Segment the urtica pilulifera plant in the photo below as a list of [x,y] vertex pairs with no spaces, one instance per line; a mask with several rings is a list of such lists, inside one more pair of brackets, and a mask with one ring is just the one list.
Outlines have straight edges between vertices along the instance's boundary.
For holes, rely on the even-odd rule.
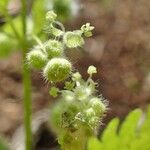
[[[70,31],[65,32],[63,25],[56,21],[56,15],[53,11],[49,11],[46,16],[47,25],[45,29],[51,38],[47,41],[43,43],[36,37],[39,44],[32,49],[27,55],[27,60],[30,66],[37,69],[41,69],[43,73],[44,78],[48,81],[56,85],[57,82],[64,81],[64,88],[65,89],[61,90],[55,86],[51,87],[49,93],[54,97],[59,96],[57,103],[51,108],[50,121],[50,126],[54,133],[57,135],[59,144],[61,145],[62,150],[75,150],[73,149],[81,150],[85,150],[87,140],[89,137],[97,134],[97,130],[103,116],[107,109],[107,105],[104,100],[102,96],[98,96],[96,88],[97,84],[92,79],[93,74],[97,73],[95,66],[90,66],[87,71],[89,77],[85,82],[79,72],[74,72],[73,67],[71,63],[65,55],[65,48],[72,48],[81,47],[84,43],[84,37],[88,37],[92,36],[92,30],[95,28],[88,23],[82,26],[80,30]],[[57,28],[56,24],[60,26],[61,29]]]

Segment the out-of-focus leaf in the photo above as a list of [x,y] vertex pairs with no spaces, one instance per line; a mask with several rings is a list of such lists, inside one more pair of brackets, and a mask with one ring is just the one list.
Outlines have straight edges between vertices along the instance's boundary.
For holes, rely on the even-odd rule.
[[16,47],[17,45],[16,40],[10,37],[4,33],[0,33],[0,58],[3,58],[9,56],[13,51]]
[[[17,31],[21,38],[22,34],[22,21],[21,16],[17,16],[19,17],[12,19],[12,21]],[[15,36],[11,26],[9,22],[9,20],[2,28],[2,29],[4,32],[12,35]],[[32,34],[33,30],[33,24],[32,19],[28,17],[27,20],[27,33],[28,35]]]
[[7,145],[5,140],[1,137],[0,138],[0,150],[8,150],[8,145]]
[[103,149],[109,149],[111,144],[111,150],[116,150],[118,146],[118,141],[117,130],[119,122],[119,119],[116,118],[112,120],[108,125],[104,131],[102,137],[103,145]]
[[[18,16],[18,17],[12,20],[12,21],[14,25],[17,30],[18,33],[21,37],[22,31],[22,23],[21,16]],[[14,35],[14,33],[9,22],[9,20],[2,28],[4,32],[8,33],[9,34]]]
[[72,7],[72,4],[73,0],[53,0],[51,1],[52,5],[52,8],[56,13],[58,15],[58,19],[62,21],[64,21],[71,18],[72,14],[72,9],[71,11]]
[[125,150],[126,150],[127,147],[129,149],[130,148],[132,144],[131,141],[135,140],[136,139],[136,135],[137,127],[139,119],[140,118],[142,113],[140,109],[136,109],[138,110],[135,110],[128,115],[123,123],[119,132],[120,143],[119,141],[120,147],[122,144],[122,149]]
[[[113,119],[109,124],[107,128],[104,130],[101,141],[97,139],[90,139],[88,143],[88,150],[118,150],[116,149],[123,150],[150,150],[150,143],[149,145],[150,137],[150,107],[149,110],[147,112],[145,117],[141,117],[142,111],[139,109],[135,110],[130,113],[129,114],[124,121],[121,127],[120,126],[119,134],[117,134],[116,130],[118,126],[118,121],[117,119]],[[142,121],[140,125],[139,127],[139,123],[140,119]]]
[[150,137],[150,107],[147,112],[144,112],[141,120],[141,127],[138,131],[138,135],[136,140],[134,141],[132,145],[131,150],[142,150],[140,149],[146,150],[150,150],[150,143],[149,145]]
[[102,145],[98,139],[94,137],[90,138],[88,141],[88,146],[87,144],[88,150],[103,150],[102,147]]
[[32,16],[34,24],[34,33],[36,33],[40,32],[43,28],[45,20],[46,8],[46,4],[45,0],[35,0],[34,3],[32,10]]
[[4,15],[7,8],[8,2],[10,0],[0,0],[0,16],[3,16]]

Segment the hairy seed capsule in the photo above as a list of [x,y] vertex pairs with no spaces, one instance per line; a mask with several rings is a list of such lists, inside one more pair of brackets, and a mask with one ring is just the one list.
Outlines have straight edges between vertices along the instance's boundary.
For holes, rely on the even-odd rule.
[[98,115],[102,114],[106,111],[106,107],[104,103],[102,102],[100,98],[94,97],[96,98],[92,98],[89,102],[90,107],[92,107]]
[[85,111],[85,115],[87,119],[91,118],[91,117],[95,116],[95,112],[93,108],[89,108]]
[[32,67],[38,69],[40,69],[44,67],[47,61],[47,57],[42,51],[38,50],[32,50],[34,51],[30,51],[27,55],[27,60]]
[[67,60],[63,58],[54,58],[50,60],[47,64],[43,71],[43,74],[47,80],[54,82],[57,82],[65,80],[70,74],[71,73],[72,67],[71,63]]
[[62,56],[64,47],[62,43],[56,40],[49,40],[45,45],[45,49],[48,55],[49,60],[50,59],[54,57],[57,57]]
[[81,35],[82,35],[82,32],[79,30],[75,31],[72,31],[74,32],[69,31],[65,33],[64,38],[63,37],[64,42],[68,48],[74,48],[82,46],[84,44],[84,40]]

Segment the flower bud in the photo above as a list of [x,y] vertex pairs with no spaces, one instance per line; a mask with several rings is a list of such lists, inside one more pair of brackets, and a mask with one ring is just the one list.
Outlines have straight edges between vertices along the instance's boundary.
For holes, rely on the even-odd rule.
[[48,11],[46,15],[46,20],[50,22],[54,22],[57,16],[54,12],[55,11]]
[[80,73],[78,72],[74,73],[73,72],[72,79],[73,81],[77,81],[81,80],[82,77]]
[[62,56],[64,47],[62,43],[56,40],[49,40],[45,45],[45,49],[48,55],[49,60],[50,59],[54,57],[57,57]]
[[67,60],[63,58],[54,58],[50,60],[47,64],[43,71],[43,74],[47,80],[54,82],[57,82],[62,81],[69,77],[70,73],[71,73],[72,67],[71,63]]
[[91,65],[91,67],[90,65],[88,69],[87,72],[91,77],[93,75],[91,74],[97,73],[97,70],[95,66]]
[[42,51],[38,50],[32,50],[34,51],[30,51],[27,55],[27,60],[32,67],[38,69],[40,69],[44,67],[47,62],[47,57]]
[[57,97],[58,95],[59,89],[53,86],[53,88],[52,86],[49,92],[50,95],[54,97]]
[[84,44],[84,40],[81,35],[82,35],[82,32],[79,30],[75,31],[72,31],[74,32],[69,31],[65,33],[64,38],[63,37],[64,42],[68,48],[73,48],[80,47]]

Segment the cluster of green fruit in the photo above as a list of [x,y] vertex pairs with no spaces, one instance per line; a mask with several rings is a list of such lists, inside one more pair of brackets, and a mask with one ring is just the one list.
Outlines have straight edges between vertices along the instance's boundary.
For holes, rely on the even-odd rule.
[[[102,118],[107,108],[107,106],[102,97],[97,96],[96,87],[96,83],[92,79],[93,73],[97,73],[95,66],[90,66],[87,71],[89,77],[87,81],[83,80],[79,72],[73,73],[72,65],[65,55],[65,48],[72,48],[81,47],[84,43],[84,37],[88,37],[92,36],[92,30],[95,28],[88,23],[82,26],[80,30],[70,31],[65,32],[63,25],[56,21],[56,15],[53,11],[49,11],[46,16],[47,24],[46,29],[51,38],[43,44],[38,38],[39,45],[34,48],[27,54],[27,58],[28,62],[33,68],[42,69],[43,71],[43,75],[47,81],[57,83],[55,82],[65,81],[64,89],[60,90],[55,87],[51,87],[50,92],[50,96],[57,97],[59,93],[59,99],[55,106],[51,110],[50,125],[53,130],[56,134],[59,142],[62,148],[66,150],[75,150],[73,149],[83,150],[87,141],[87,138],[97,133],[97,129]],[[59,25],[61,29],[57,28],[56,24]],[[70,77],[70,80],[64,81],[69,77]],[[83,140],[83,136],[85,137]]]
[[66,47],[70,48],[74,48],[82,46],[84,42],[83,36],[88,37],[92,36],[92,32],[91,32],[94,28],[88,23],[82,26],[80,30],[70,31],[66,32],[55,27],[56,24],[56,20],[55,22],[57,16],[53,11],[49,11],[46,16],[47,24],[47,32],[53,37],[44,43],[41,42],[41,43],[30,51],[27,55],[27,60],[30,65],[34,68],[43,70],[43,75],[47,81],[56,82],[62,81],[69,77],[72,71],[72,66],[71,62],[67,59],[64,53],[64,51]]
[[[97,96],[96,87],[97,84],[91,78],[93,73],[96,73],[96,69],[93,65],[88,68],[88,72],[90,75],[86,82],[83,80],[81,75],[77,72],[72,75],[72,79],[70,82],[66,82],[65,85],[65,89],[61,91],[58,88],[52,87],[51,91],[51,95],[57,96],[57,93],[61,92],[62,93],[58,101],[51,111],[50,123],[51,127],[58,137],[58,142],[62,145],[62,149],[70,149],[74,147],[75,147],[79,150],[81,149],[82,150],[84,146],[85,148],[86,141],[89,137],[95,135],[96,133],[102,118],[107,109],[107,105],[104,100],[101,96]],[[84,141],[83,139],[84,136]]]

